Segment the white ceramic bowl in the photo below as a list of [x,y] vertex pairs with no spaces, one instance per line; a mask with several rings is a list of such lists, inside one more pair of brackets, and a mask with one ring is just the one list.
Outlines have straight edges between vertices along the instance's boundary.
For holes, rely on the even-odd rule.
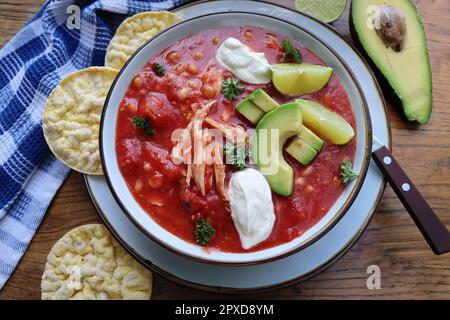
[[[137,225],[146,235],[169,250],[186,257],[203,262],[233,266],[256,264],[275,260],[296,252],[315,242],[329,230],[345,213],[353,202],[360,189],[365,177],[369,162],[372,142],[370,118],[366,103],[355,76],[351,73],[337,53],[307,31],[280,19],[261,14],[238,12],[208,14],[184,21],[160,33],[145,44],[139,49],[122,69],[113,84],[106,100],[101,121],[100,132],[100,152],[105,176],[109,186],[116,200],[131,221]],[[297,40],[311,50],[329,66],[333,68],[346,90],[356,118],[357,144],[353,170],[359,174],[359,178],[351,182],[326,215],[316,224],[301,236],[285,244],[255,252],[243,253],[230,253],[212,250],[205,251],[203,247],[184,241],[166,230],[153,220],[149,214],[143,210],[135,200],[119,170],[115,146],[115,139],[116,127],[119,105],[130,83],[138,72],[142,69],[149,59],[168,47],[176,41],[203,30],[227,26],[249,26],[265,28]]]

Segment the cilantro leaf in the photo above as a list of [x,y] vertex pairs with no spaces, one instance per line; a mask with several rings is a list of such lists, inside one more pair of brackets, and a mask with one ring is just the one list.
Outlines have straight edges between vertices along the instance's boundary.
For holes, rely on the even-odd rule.
[[351,181],[358,177],[358,174],[354,173],[352,170],[353,165],[351,161],[349,160],[344,160],[341,166],[341,171],[340,175],[342,183],[345,185],[349,183]]
[[225,97],[229,100],[236,100],[236,99],[240,94],[244,92],[244,88],[240,85],[240,80],[235,78],[228,78],[223,82],[222,87],[222,91]]
[[195,230],[194,231],[194,235],[197,243],[198,243],[203,246],[206,246],[210,240],[211,240],[215,233],[215,229],[210,225],[209,224],[206,219],[198,219],[196,222]]
[[165,74],[165,70],[164,66],[158,63],[154,63],[156,64],[153,64],[152,69],[155,74],[159,76],[163,76]]
[[282,59],[281,62],[285,63],[289,62],[300,63],[302,62],[302,58],[300,53],[297,48],[295,48],[293,44],[287,40],[283,40],[282,43],[281,42],[284,52],[284,54]]
[[226,160],[238,170],[242,170],[248,167],[246,163],[246,159],[251,157],[252,155],[251,151],[247,149],[243,146],[238,146],[231,143],[228,143],[224,145],[224,151],[226,158]]
[[139,116],[137,116],[133,118],[133,122],[135,126],[143,131],[145,135],[150,136],[154,136],[154,131],[151,124],[150,120],[148,118]]

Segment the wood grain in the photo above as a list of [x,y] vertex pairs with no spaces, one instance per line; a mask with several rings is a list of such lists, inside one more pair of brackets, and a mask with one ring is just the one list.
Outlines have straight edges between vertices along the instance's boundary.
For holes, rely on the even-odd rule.
[[[299,299],[360,299],[450,299],[450,259],[448,255],[438,257],[433,254],[392,190],[388,188],[376,217],[362,237],[346,255],[327,271],[304,283],[280,290],[244,297],[248,298]],[[450,223],[450,79],[450,2],[446,0],[415,1],[425,26],[433,73],[434,93],[434,106],[433,115],[429,124],[421,126],[405,123],[393,109],[389,108],[392,123],[393,143],[393,153],[435,211],[448,227]],[[81,174],[72,173],[55,198],[40,228],[15,273],[0,294],[0,299],[40,299],[40,279],[47,254],[54,243],[66,232],[79,225],[100,221],[90,201]],[[44,0],[24,0],[6,1],[0,0],[0,46],[10,39],[39,8]],[[155,278],[154,299],[172,299],[195,298],[218,299],[224,295],[207,293],[176,285],[160,277]],[[368,265],[380,265],[382,278],[380,290],[369,290],[366,286]],[[348,10],[334,26],[339,32],[349,39]],[[279,0],[286,5],[292,5],[292,0]]]

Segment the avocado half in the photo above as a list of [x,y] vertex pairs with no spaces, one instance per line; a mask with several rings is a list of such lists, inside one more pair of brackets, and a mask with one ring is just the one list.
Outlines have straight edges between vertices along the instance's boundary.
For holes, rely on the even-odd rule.
[[[409,121],[416,121],[422,125],[429,121],[432,110],[432,77],[426,40],[423,26],[414,4],[409,0],[352,0],[350,26],[354,41],[360,46],[394,91],[400,100],[406,117]],[[374,16],[378,8],[384,5],[390,6],[399,10],[404,15],[404,23],[406,27],[403,39],[402,49],[398,50],[388,46],[373,26]]]

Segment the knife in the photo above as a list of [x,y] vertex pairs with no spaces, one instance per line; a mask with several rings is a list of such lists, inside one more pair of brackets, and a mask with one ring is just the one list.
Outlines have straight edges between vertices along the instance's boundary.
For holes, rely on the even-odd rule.
[[372,157],[379,168],[385,177],[419,229],[427,242],[435,254],[439,255],[450,252],[450,233],[446,227],[434,212],[411,181],[384,144],[379,141],[376,137],[373,137]]

